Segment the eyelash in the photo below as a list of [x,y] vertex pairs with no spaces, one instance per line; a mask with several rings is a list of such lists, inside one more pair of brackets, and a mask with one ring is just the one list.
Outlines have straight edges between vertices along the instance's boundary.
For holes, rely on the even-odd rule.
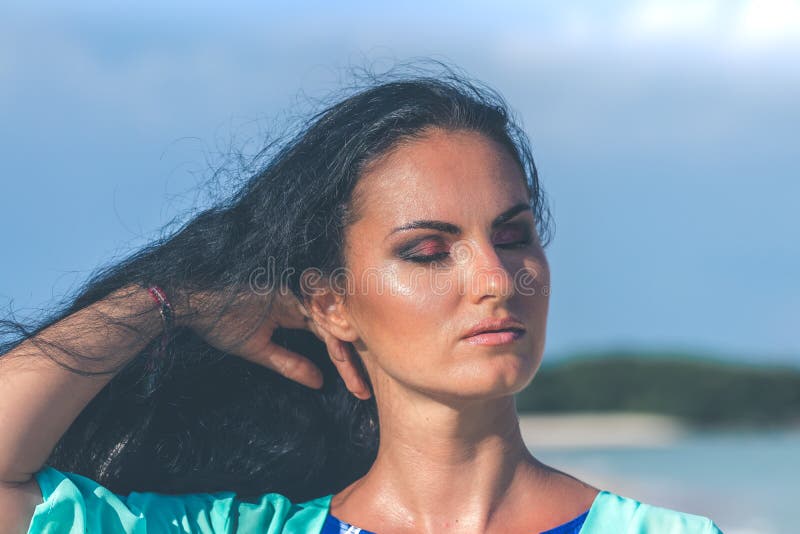
[[[417,256],[408,256],[404,258],[405,260],[420,264],[427,263],[442,263],[442,260],[449,256],[448,252],[437,253],[437,254]],[[500,244],[494,245],[507,250],[510,249],[517,249],[526,247],[532,243],[532,238],[526,238],[526,239],[509,243]]]

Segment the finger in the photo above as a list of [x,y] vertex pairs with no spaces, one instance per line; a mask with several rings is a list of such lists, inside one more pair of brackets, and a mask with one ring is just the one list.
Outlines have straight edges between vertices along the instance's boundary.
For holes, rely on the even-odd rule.
[[277,325],[283,328],[290,329],[305,329],[307,324],[307,320],[301,316],[288,316],[284,315],[279,317],[274,318]]
[[307,358],[295,352],[289,350],[273,342],[272,337],[275,326],[266,320],[233,352],[247,360],[269,368],[290,379],[312,388],[322,388],[323,380],[322,373],[316,365]]
[[346,345],[341,340],[332,335],[323,331],[323,338],[330,357],[337,361],[342,362],[346,361],[349,356]]
[[285,328],[291,328],[300,329],[305,328],[308,316],[303,310],[297,298],[292,295],[280,295],[276,304],[272,311],[273,318],[279,325]]
[[305,304],[298,299],[295,299],[297,307],[298,312],[305,317],[309,319],[311,318],[311,315]]
[[305,321],[304,328],[313,333],[317,338],[327,344],[327,338],[331,336],[327,331],[321,328],[316,322],[309,318]]
[[262,357],[252,359],[269,368],[290,379],[314,389],[318,389],[322,387],[323,383],[323,377],[321,372],[315,364],[303,356],[274,343],[270,343]]
[[356,358],[351,351],[350,347],[350,343],[343,341],[331,335],[326,336],[326,345],[331,358],[346,386],[353,395],[362,400],[369,399],[372,394],[368,385],[361,373],[360,366],[356,364]]

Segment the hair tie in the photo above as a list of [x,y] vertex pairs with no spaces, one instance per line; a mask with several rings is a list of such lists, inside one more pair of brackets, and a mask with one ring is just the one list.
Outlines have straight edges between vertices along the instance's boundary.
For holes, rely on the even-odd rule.
[[157,285],[153,285],[147,289],[154,302],[159,308],[165,335],[171,331],[174,321],[174,312],[172,306],[167,297],[163,289]]
[[163,289],[159,285],[148,286],[147,290],[159,310],[162,321],[163,330],[158,345],[157,349],[151,351],[145,363],[145,396],[148,397],[155,391],[167,357],[167,350],[174,323],[174,311]]

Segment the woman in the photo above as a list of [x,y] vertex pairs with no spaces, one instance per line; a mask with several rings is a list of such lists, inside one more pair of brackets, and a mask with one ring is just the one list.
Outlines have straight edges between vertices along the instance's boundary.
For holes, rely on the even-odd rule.
[[65,310],[7,346],[0,363],[0,476],[0,514],[19,532],[522,532],[719,532],[709,519],[646,505],[599,489],[541,463],[524,447],[512,396],[532,381],[543,355],[550,275],[543,248],[548,236],[547,210],[526,139],[494,92],[449,75],[392,80],[361,91],[313,117],[299,135],[268,155],[269,163],[227,201],[197,216],[178,232],[96,276]]

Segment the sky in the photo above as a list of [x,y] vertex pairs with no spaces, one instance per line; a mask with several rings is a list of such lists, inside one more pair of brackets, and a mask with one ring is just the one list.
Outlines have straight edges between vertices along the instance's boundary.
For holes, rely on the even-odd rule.
[[163,226],[226,191],[224,183],[208,185],[214,170],[231,164],[230,153],[255,151],[269,135],[351,81],[354,68],[381,70],[425,56],[447,61],[499,90],[518,115],[532,141],[534,155],[555,219],[555,237],[547,251],[553,275],[547,351],[554,359],[580,351],[620,349],[688,350],[751,363],[800,363],[800,139],[796,128],[800,121],[800,0],[724,1],[490,2],[413,2],[344,2],[135,3],[83,2],[76,4],[5,2],[0,9],[0,307],[25,317],[77,288],[97,268],[121,258],[160,234]]

